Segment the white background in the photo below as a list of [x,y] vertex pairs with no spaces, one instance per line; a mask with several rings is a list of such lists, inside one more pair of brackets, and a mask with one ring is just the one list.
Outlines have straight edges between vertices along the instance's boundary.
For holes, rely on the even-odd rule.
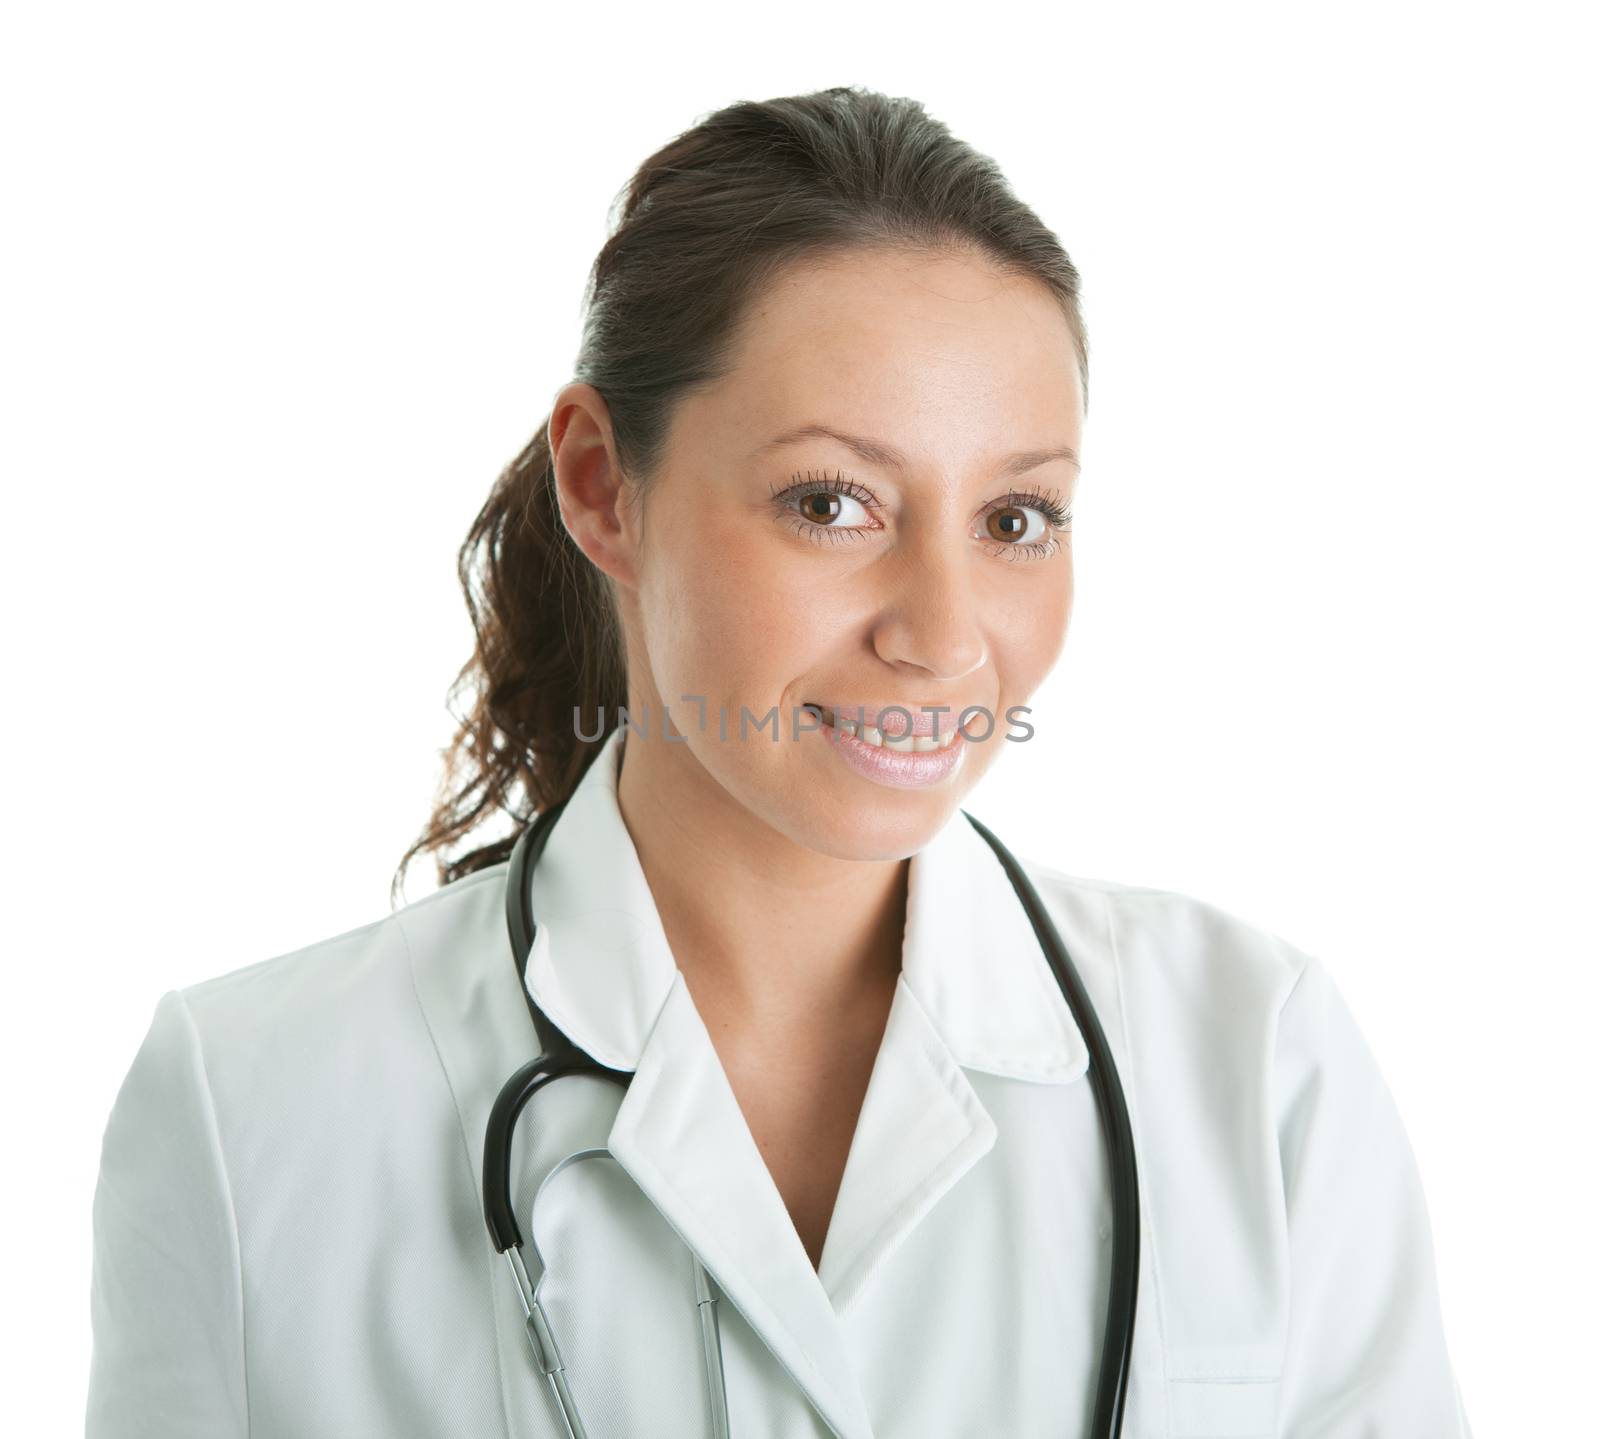
[[626,19],[609,7],[152,4],[51,6],[8,22],[0,74],[5,140],[4,382],[6,777],[5,1305],[8,1433],[80,1433],[89,1348],[90,1207],[104,1119],[161,992],[312,942],[386,914],[393,866],[424,820],[450,723],[443,695],[470,647],[454,552],[497,473],[543,418],[576,353],[580,294],[613,198],[645,155],[719,105],[851,82],[914,97],[1004,168],[1083,271],[1093,386],[1075,528],[1079,597],[1065,657],[1034,705],[1057,720],[1010,754],[968,803],[1017,849],[1075,873],[1178,889],[1219,903],[1323,957],[1350,1002],[1400,1104],[1430,1196],[1450,1350],[1478,1436],[1574,1433],[1593,1412],[1596,786],[1596,283],[1594,55],[1573,5],[1266,5],[689,8]]

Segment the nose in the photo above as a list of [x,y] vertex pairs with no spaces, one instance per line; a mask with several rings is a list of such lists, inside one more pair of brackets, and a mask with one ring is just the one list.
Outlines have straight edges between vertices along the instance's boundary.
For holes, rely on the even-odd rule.
[[909,548],[897,556],[898,573],[885,598],[874,632],[874,647],[881,658],[898,669],[916,670],[938,680],[957,680],[982,667],[989,659],[970,559],[961,545],[931,543]]

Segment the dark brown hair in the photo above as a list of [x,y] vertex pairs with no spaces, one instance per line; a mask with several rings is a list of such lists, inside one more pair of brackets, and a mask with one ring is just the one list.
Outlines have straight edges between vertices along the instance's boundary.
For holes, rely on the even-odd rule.
[[[859,247],[976,252],[1004,273],[1030,276],[1054,293],[1072,329],[1086,406],[1088,342],[1079,310],[1079,274],[1056,236],[1014,193],[994,161],[957,139],[918,102],[857,87],[834,87],[799,96],[734,103],[706,117],[645,160],[623,191],[620,219],[596,258],[589,277],[575,379],[592,385],[607,403],[620,470],[637,495],[658,470],[676,401],[724,374],[748,303],[781,268],[795,261]],[[522,827],[534,814],[565,799],[626,705],[626,664],[609,581],[574,545],[558,514],[546,419],[497,481],[458,552],[458,573],[476,635],[475,651],[451,685],[448,704],[458,722],[428,825],[399,862],[390,898],[397,901],[408,865],[418,853],[433,852],[441,884],[507,859],[515,834],[484,843],[447,863],[443,853],[498,809]],[[459,715],[454,701],[470,689],[471,711]]]

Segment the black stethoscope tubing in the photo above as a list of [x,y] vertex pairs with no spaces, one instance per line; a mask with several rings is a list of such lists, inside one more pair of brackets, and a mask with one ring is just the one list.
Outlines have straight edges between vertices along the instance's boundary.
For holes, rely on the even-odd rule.
[[[1112,1260],[1105,1329],[1090,1439],[1115,1439],[1121,1432],[1132,1352],[1139,1270],[1140,1219],[1135,1149],[1124,1093],[1106,1037],[1081,979],[1034,886],[1014,856],[987,827],[968,812],[961,812],[993,849],[1016,892],[1087,1045],[1090,1078],[1107,1147],[1113,1210]],[[542,1053],[517,1070],[499,1091],[488,1120],[483,1159],[483,1191],[486,1224],[498,1254],[522,1246],[523,1238],[513,1212],[510,1190],[510,1151],[518,1117],[536,1092],[558,1079],[579,1073],[604,1078],[626,1088],[633,1072],[601,1065],[556,1027],[535,1003],[524,979],[536,928],[531,909],[530,876],[565,802],[544,810],[517,838],[509,859],[506,888],[506,921],[521,990],[527,1004]]]

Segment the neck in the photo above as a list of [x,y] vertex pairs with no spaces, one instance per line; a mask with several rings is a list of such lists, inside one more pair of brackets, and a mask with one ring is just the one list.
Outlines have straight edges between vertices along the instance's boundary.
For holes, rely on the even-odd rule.
[[745,1036],[792,1034],[798,1025],[837,1023],[838,1015],[859,1013],[865,1000],[891,994],[900,972],[909,860],[863,861],[833,857],[793,841],[744,807],[699,766],[683,744],[627,735],[619,780],[619,806],[657,907],[670,949],[709,1028]]

